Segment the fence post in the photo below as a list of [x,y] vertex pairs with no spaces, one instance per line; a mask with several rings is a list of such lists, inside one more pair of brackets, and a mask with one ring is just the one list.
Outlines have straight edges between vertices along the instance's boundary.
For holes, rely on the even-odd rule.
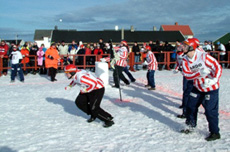
[[227,50],[228,56],[228,67],[226,68],[230,68],[230,52],[228,51]]
[[37,65],[37,56],[35,54],[35,70],[36,72],[38,68]]
[[170,52],[166,52],[166,60],[167,64],[166,62],[167,68],[167,70],[170,70]]
[[2,76],[3,66],[3,58],[0,58],[0,76]]
[[83,69],[86,69],[86,55],[84,55],[83,58]]
[[135,60],[134,59],[134,52],[131,52],[129,55],[129,64],[130,68],[128,68],[132,71],[136,71],[134,69]]

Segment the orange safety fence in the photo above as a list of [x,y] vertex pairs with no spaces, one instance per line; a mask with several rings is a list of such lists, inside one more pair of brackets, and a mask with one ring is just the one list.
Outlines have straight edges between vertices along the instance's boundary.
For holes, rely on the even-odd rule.
[[[95,63],[91,64],[87,64],[87,57],[95,58],[93,60],[94,62],[99,61],[101,60],[99,59],[106,57],[110,57],[110,54],[105,54],[99,55],[89,54],[85,55],[83,54],[81,55],[67,55],[69,56],[73,56],[73,64],[75,64],[78,68],[82,68],[84,69],[88,68],[95,67]],[[157,54],[164,54],[164,59],[162,62],[158,62],[158,64],[163,64],[167,70],[170,70],[170,64],[176,64],[176,62],[172,62],[170,61],[171,55],[174,52],[170,51],[163,51],[163,53],[156,52],[152,52],[156,55]],[[135,64],[141,64],[144,62],[145,58],[144,58],[146,54],[142,52],[141,51],[140,62],[135,62],[135,56],[133,52],[129,53],[128,64],[130,66],[130,70],[133,71],[135,71],[133,67],[134,67]],[[228,64],[230,65],[230,52],[228,51],[226,52],[228,56],[227,57],[228,60],[226,61],[220,61],[220,52],[218,51],[211,51],[213,52],[209,52],[209,54],[216,58],[219,63],[223,63]],[[29,69],[33,69],[38,70],[39,68],[38,64],[37,63],[37,56],[33,55],[28,56],[33,59],[34,57],[34,66],[26,66],[26,63],[23,63],[22,69],[24,70]],[[2,71],[5,69],[11,69],[11,67],[3,67],[3,58],[1,58],[0,59],[0,76],[2,75]],[[80,57],[82,56],[83,58],[83,63],[82,65],[78,65],[75,62],[76,57]],[[64,69],[64,65],[65,66],[63,62],[59,62],[58,66],[60,69]],[[62,58],[65,56],[61,55],[59,56]],[[4,58],[8,58],[9,57],[4,57]],[[109,62],[109,66],[110,68],[110,64]],[[9,62],[9,59],[8,60]]]
[[[79,68],[81,68],[85,69],[89,67],[89,68],[91,67],[95,67],[95,63],[91,64],[86,64],[86,61],[87,57],[94,57],[93,61],[96,62],[96,61],[100,61],[100,59],[106,57],[110,57],[110,54],[105,54],[99,55],[89,54],[87,55],[67,55],[69,56],[73,56],[73,64],[74,64]],[[37,63],[37,56],[33,55],[29,55],[30,60],[33,59],[32,63],[33,62],[34,62],[34,66],[26,66],[26,63],[22,63],[22,69],[24,70],[29,69],[33,69],[38,70],[40,68]],[[3,67],[3,58],[0,58],[0,76],[2,76],[2,72],[4,69],[8,69],[8,70],[12,68],[9,66],[7,67]],[[76,63],[75,62],[76,57],[80,57],[82,56],[83,58],[83,64],[81,65],[79,65]],[[58,68],[63,70],[65,65],[64,64],[64,63],[60,60],[58,64]],[[10,61],[7,56],[5,57],[3,57],[8,59],[8,63]],[[65,55],[60,55],[61,58],[65,57],[63,56]],[[26,58],[22,59],[25,60],[25,59]],[[110,63],[109,64],[110,66]]]

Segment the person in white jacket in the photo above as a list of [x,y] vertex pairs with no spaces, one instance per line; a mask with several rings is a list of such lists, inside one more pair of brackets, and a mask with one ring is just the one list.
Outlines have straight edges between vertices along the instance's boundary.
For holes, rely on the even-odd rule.
[[[220,51],[220,61],[225,61],[226,49],[224,45],[218,41],[217,43],[218,47],[217,50]],[[225,64],[223,63],[221,63],[222,68],[226,67],[225,66]]]
[[14,82],[15,81],[15,77],[17,73],[19,73],[20,81],[23,82],[24,82],[24,77],[23,72],[21,66],[22,68],[21,62],[23,58],[21,52],[18,50],[16,45],[14,45],[13,48],[13,50],[9,56],[9,57],[11,60],[11,82]]

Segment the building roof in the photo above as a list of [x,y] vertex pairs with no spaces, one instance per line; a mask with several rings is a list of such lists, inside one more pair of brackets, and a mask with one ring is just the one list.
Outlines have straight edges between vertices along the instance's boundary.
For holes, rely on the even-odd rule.
[[178,25],[177,21],[175,24],[176,25],[161,25],[161,29],[164,31],[182,31],[180,32],[184,35],[194,35],[192,31],[193,30],[191,30],[189,25]]
[[35,40],[43,40],[43,37],[49,37],[50,39],[52,30],[35,30],[34,39]]
[[[71,40],[87,42],[95,43],[93,42],[98,42],[100,38],[103,38],[104,42],[106,42],[112,39],[113,42],[120,42],[122,38],[122,34],[121,30],[117,31],[113,30],[95,31],[78,31],[58,30],[53,30],[51,41],[54,42],[60,42],[64,39],[66,43],[70,43],[73,41]],[[125,30],[124,33],[124,39],[128,42],[135,42],[133,41],[142,42],[147,42],[150,40],[155,41],[160,40],[158,41],[163,41],[174,42],[178,40],[183,42],[184,38],[180,31],[136,31],[132,32],[129,30]]]
[[215,44],[219,41],[223,44],[225,45],[226,43],[227,45],[230,39],[230,33],[226,33],[226,34],[214,41],[214,45]]
[[24,41],[20,39],[16,40],[15,39],[13,40],[4,40],[10,44],[13,43],[17,45],[21,43],[23,41],[24,43]]

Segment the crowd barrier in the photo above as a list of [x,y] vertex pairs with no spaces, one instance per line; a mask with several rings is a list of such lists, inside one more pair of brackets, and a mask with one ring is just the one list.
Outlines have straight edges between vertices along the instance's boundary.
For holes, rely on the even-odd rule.
[[[93,68],[95,67],[95,63],[96,61],[100,61],[100,59],[106,57],[110,57],[110,54],[106,54],[100,55],[88,54],[90,55],[70,55],[68,56],[73,56],[73,64],[75,64],[78,68],[82,68],[84,69],[89,68]],[[171,61],[171,56],[173,52],[171,51],[162,51],[164,52],[160,54],[164,54],[164,59],[162,62],[158,62],[158,64],[161,64],[165,65],[165,69],[170,70],[170,64],[174,64],[176,63],[175,61]],[[134,62],[135,55],[132,51],[129,55],[128,64],[130,66],[130,70],[135,72],[134,68],[133,68],[135,64],[139,64],[140,65],[144,62],[146,54],[142,52],[141,53],[140,58],[140,62]],[[220,52],[218,51],[213,51],[208,53],[211,53],[209,54],[216,58],[219,63],[223,63],[228,64],[230,65],[230,54],[227,50],[227,60],[223,61],[220,61]],[[29,56],[30,60],[32,58],[35,62],[34,61],[34,66],[31,66],[27,67],[25,63],[22,64],[22,69],[24,70],[29,69],[33,69],[38,70],[39,68],[39,66],[37,64],[37,56],[33,55],[31,55]],[[0,76],[2,75],[2,71],[5,69],[11,69],[11,67],[10,66],[6,67],[3,67],[3,59],[4,58],[0,58]],[[75,62],[76,57],[82,57],[83,59],[83,63],[80,65]],[[64,62],[60,62],[62,61],[61,59],[58,65],[59,69],[64,69]],[[88,64],[87,61],[89,58],[93,58],[93,64]],[[158,52],[153,52],[156,55],[161,53]],[[61,55],[59,56],[62,58],[65,56]],[[9,60],[8,57],[3,57],[6,58]],[[109,66],[110,68],[110,65]]]

